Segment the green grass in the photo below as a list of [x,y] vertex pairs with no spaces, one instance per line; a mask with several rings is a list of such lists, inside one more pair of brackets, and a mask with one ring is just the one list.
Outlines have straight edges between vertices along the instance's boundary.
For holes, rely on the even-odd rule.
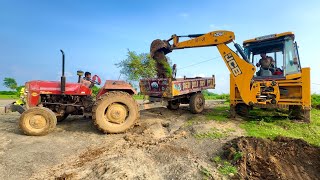
[[238,152],[235,152],[233,159],[235,161],[236,161],[240,159],[241,159],[242,155],[242,152],[236,151]]
[[270,117],[264,118],[267,120],[257,120],[251,119],[242,123],[240,127],[246,130],[248,136],[251,136],[263,138],[274,138],[279,135],[282,136],[302,139],[313,145],[320,146],[320,110],[312,109],[311,114],[312,119],[310,124],[304,123],[294,122],[287,119],[283,117],[275,117],[277,118]]
[[[271,111],[264,111],[260,112],[260,117],[255,119],[251,118],[240,126],[245,129],[250,137],[251,136],[265,138],[274,138],[279,135],[282,136],[302,139],[314,145],[320,146],[320,110],[313,109],[311,112],[311,124],[305,123],[295,122],[287,119],[287,117],[281,112],[276,112],[277,116],[270,116]],[[258,113],[254,111],[254,115],[258,115]]]
[[144,96],[142,95],[134,95],[134,97],[133,95],[134,99],[139,100],[143,100]]
[[219,173],[224,175],[237,174],[237,168],[234,166],[229,162],[225,160],[221,160],[223,159],[219,156],[216,156],[210,160],[214,162],[218,165],[218,169]]
[[[247,135],[250,136],[264,138],[269,138],[273,139],[277,136],[282,136],[302,139],[313,145],[320,146],[320,110],[312,109],[311,114],[311,123],[306,123],[296,122],[288,119],[285,111],[281,111],[261,110],[259,109],[250,111],[250,117],[243,120],[240,126],[242,128],[246,131]],[[216,107],[205,115],[208,120],[225,121],[231,120],[228,117],[229,113],[228,108],[229,110],[229,105],[221,105]],[[201,134],[199,137],[215,137],[219,136],[218,134]]]
[[222,131],[215,128],[211,128],[210,131],[207,132],[194,134],[194,137],[198,139],[219,139],[221,138],[226,137],[230,134],[227,133],[231,132],[229,130],[225,131]]
[[204,179],[207,179],[212,178],[212,175],[210,171],[206,168],[202,166],[200,168],[200,172],[204,177]]
[[315,107],[320,105],[320,95],[318,94],[312,94],[311,97],[312,107]]
[[230,163],[226,161],[224,161],[222,165],[218,168],[218,170],[221,174],[226,175],[233,174],[237,174],[237,168]]
[[228,121],[229,119],[229,107],[225,105],[219,105],[221,106],[217,106],[213,108],[213,110],[207,113],[206,114],[206,119],[209,120],[224,121]]
[[17,95],[0,95],[0,99],[18,99]]

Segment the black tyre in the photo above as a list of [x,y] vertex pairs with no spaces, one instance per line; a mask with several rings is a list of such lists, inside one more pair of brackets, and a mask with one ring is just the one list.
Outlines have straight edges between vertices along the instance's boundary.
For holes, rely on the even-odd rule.
[[168,103],[167,108],[171,110],[175,110],[179,109],[180,103],[176,101],[168,101]]
[[296,105],[290,105],[289,108],[289,119],[294,120],[301,120],[307,123],[310,123],[311,115],[311,114],[310,110],[303,109],[302,106]]
[[57,116],[57,121],[60,122],[65,120],[69,115],[70,114],[65,114],[61,116]]
[[29,109],[22,113],[20,117],[19,125],[22,131],[27,135],[36,136],[40,136],[48,134],[51,131],[55,128],[57,123],[57,119],[55,115],[50,109],[42,107],[34,107]]
[[95,124],[99,129],[105,133],[120,133],[125,131],[132,127],[136,122],[140,116],[137,102],[133,98],[132,96],[125,92],[119,91],[112,91],[114,92],[109,92],[101,96],[96,102],[93,108],[93,115],[92,117]]
[[250,107],[247,105],[243,103],[238,103],[240,104],[236,104],[235,109],[236,113],[241,116],[244,117],[248,117],[249,115],[249,111]]
[[196,93],[192,95],[190,99],[189,108],[190,106],[190,111],[195,114],[201,113],[204,109],[205,105],[205,101],[204,97],[202,93]]

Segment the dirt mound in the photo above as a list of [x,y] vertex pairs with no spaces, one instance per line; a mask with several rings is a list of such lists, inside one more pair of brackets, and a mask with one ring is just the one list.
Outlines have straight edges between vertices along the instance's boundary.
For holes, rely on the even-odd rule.
[[241,179],[299,179],[303,180],[310,179],[320,179],[320,147],[313,146],[302,140],[282,137],[278,137],[274,140],[249,137],[240,137],[228,142],[224,148],[226,157],[239,167],[239,175]]

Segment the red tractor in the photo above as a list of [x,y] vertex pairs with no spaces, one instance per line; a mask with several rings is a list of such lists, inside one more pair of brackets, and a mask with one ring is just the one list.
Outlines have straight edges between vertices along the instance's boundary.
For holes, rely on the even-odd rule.
[[[12,105],[12,109],[17,109],[21,114],[19,126],[25,134],[37,136],[42,135],[46,135],[56,127],[57,122],[64,120],[69,115],[80,115],[91,116],[96,126],[105,133],[118,133],[123,132],[133,126],[139,117],[139,110],[137,102],[134,99],[132,95],[137,93],[136,92],[131,85],[123,81],[106,80],[105,84],[99,91],[94,101],[92,94],[92,90],[79,82],[83,73],[82,71],[78,71],[79,78],[78,83],[66,83],[66,78],[64,75],[65,54],[61,49],[62,57],[62,72],[61,81],[38,81],[40,80],[26,82],[25,87],[25,94],[24,98],[25,104],[22,106]],[[100,84],[101,82],[100,78],[96,75],[92,79],[92,84]]]

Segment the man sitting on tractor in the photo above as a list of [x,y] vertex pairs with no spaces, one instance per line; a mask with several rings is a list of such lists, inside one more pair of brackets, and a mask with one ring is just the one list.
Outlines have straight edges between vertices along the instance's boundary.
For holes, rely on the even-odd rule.
[[89,72],[85,72],[85,76],[80,80],[80,83],[84,84],[86,87],[91,88],[92,88],[94,84],[91,80],[91,73]]
[[[265,52],[264,52],[260,54],[261,58],[257,64],[255,65],[258,67],[260,67],[265,70],[270,70],[272,74],[273,74],[275,70],[273,69],[275,68],[274,63],[275,62],[272,57],[268,56],[267,56]],[[262,75],[260,74],[261,70],[261,69],[260,69],[257,74],[258,76]]]

